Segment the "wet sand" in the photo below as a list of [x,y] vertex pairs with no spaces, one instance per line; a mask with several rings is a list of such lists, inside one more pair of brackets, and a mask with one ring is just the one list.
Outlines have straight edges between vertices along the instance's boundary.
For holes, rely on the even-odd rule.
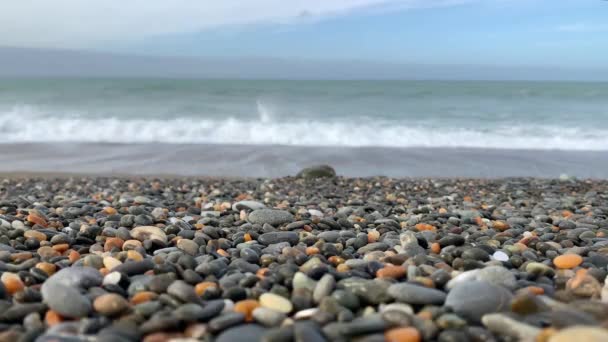
[[584,178],[608,179],[608,153],[593,151],[525,150],[453,148],[353,148],[234,145],[129,144],[84,144],[62,143],[40,144],[0,144],[0,173],[53,174],[181,176],[242,177],[280,177],[294,175],[302,168],[314,164],[326,163],[334,166],[339,174],[350,177],[387,176],[391,177],[490,178],[518,177],[556,178],[563,174]]

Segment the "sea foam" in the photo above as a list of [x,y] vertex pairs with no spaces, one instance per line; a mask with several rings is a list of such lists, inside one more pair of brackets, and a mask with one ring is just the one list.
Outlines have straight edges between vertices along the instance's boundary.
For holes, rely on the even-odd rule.
[[251,119],[240,119],[232,116],[219,119],[210,119],[187,117],[176,117],[163,119],[149,118],[86,117],[77,114],[59,115],[35,106],[22,105],[0,112],[0,143],[55,142],[130,143],[221,144],[276,145],[307,146],[382,147],[461,147],[477,148],[516,149],[608,150],[608,130],[535,125],[499,125],[489,128],[477,128],[473,122],[465,128],[414,124],[399,121],[377,120],[367,118],[331,119],[277,118],[266,108],[258,103],[258,114]]

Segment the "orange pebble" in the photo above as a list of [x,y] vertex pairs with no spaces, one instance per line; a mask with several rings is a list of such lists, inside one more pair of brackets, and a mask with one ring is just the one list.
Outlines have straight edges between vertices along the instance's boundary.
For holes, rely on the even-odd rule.
[[346,272],[350,270],[350,269],[346,264],[342,263],[343,264],[339,264],[336,268],[338,272]]
[[247,234],[244,234],[244,240],[247,242],[252,241],[252,238],[250,234],[249,233],[245,233]]
[[430,288],[434,288],[435,286],[435,284],[431,278],[427,277],[417,277],[416,276],[415,281],[420,283],[422,285]]
[[437,229],[433,226],[429,224],[421,223],[417,224],[416,223],[415,228],[419,231],[433,231]]
[[48,326],[53,326],[58,324],[62,322],[63,320],[63,318],[56,312],[52,310],[48,310],[45,315],[45,321]]
[[585,281],[587,277],[588,270],[586,269],[579,269],[575,274],[575,276],[569,280],[568,281],[566,285],[568,287],[566,288],[575,289],[582,285]]
[[375,230],[370,230],[367,235],[368,239],[368,243],[373,243],[377,241],[379,240],[380,234],[377,230],[373,229]]
[[574,215],[571,211],[567,210],[563,210],[565,211],[562,211],[562,215],[564,218],[568,218]]
[[135,305],[138,304],[150,301],[157,298],[158,294],[154,292],[150,291],[142,291],[137,293],[131,298],[130,302]]
[[105,207],[102,211],[108,215],[113,215],[117,213],[117,210],[115,208],[111,207]]
[[473,202],[473,200],[471,196],[464,196],[463,201],[468,202]]
[[41,225],[39,226],[47,227],[47,221],[42,217],[34,213],[30,213],[27,217],[27,221],[31,223]]
[[448,210],[444,208],[440,208],[438,211],[439,214],[447,214],[448,212]]
[[12,261],[17,261],[19,262],[31,259],[33,255],[32,254],[31,252],[18,252],[20,253],[15,253],[10,256]]
[[218,249],[217,252],[220,255],[224,257],[228,257],[229,255],[229,253],[222,249]]
[[52,246],[53,250],[58,251],[56,252],[62,253],[68,250],[69,249],[69,245],[67,244],[59,244]]
[[30,239],[35,239],[39,241],[45,241],[47,240],[47,236],[43,233],[35,230],[29,230],[24,233],[24,237]]
[[579,255],[575,254],[565,254],[554,258],[553,262],[554,264],[557,268],[566,269],[571,269],[578,266],[583,262],[583,258]]
[[509,227],[507,223],[503,221],[494,221],[492,225],[494,229],[501,231],[504,231],[508,229]]
[[108,252],[115,248],[119,250],[121,250],[124,243],[124,240],[123,240],[119,238],[107,238],[105,242],[104,247],[104,251]]
[[378,270],[376,274],[377,278],[388,278],[397,279],[401,278],[405,276],[407,272],[405,268],[401,266],[388,265],[383,268]]
[[236,303],[234,307],[234,311],[237,312],[242,313],[246,316],[246,321],[251,322],[253,319],[253,311],[260,306],[259,302],[257,300],[249,299],[247,300],[243,300]]
[[202,283],[198,283],[195,287],[195,292],[196,292],[198,296],[202,296],[204,294],[207,289],[212,287],[217,288],[217,284],[213,282],[200,282]]
[[256,276],[258,276],[260,278],[264,278],[265,276],[268,272],[269,271],[268,268],[261,268],[256,272]]
[[421,342],[421,335],[419,331],[415,328],[411,327],[404,327],[402,328],[396,328],[389,330],[385,332],[385,342]]
[[79,260],[80,258],[80,253],[74,250],[71,250],[68,255],[68,258],[71,263],[73,263]]
[[49,276],[55,273],[56,271],[56,265],[46,262],[41,262],[37,264],[36,265],[35,267],[45,272]]
[[125,250],[135,249],[135,248],[143,246],[141,245],[143,244],[139,241],[137,240],[126,240],[122,245],[122,249]]
[[10,275],[12,276],[2,277],[6,279],[2,279],[5,288],[7,292],[11,295],[12,295],[23,290],[25,287],[24,283],[21,280],[18,275]]
[[312,255],[319,254],[320,252],[319,248],[312,246],[306,248],[306,254],[308,255]]
[[435,242],[431,244],[430,248],[433,253],[438,254],[440,253],[441,249],[441,247],[439,243]]
[[545,292],[543,288],[542,287],[534,286],[529,286],[523,289],[527,291],[530,293],[536,295],[543,295]]
[[338,256],[332,256],[328,258],[328,261],[335,266],[341,264],[345,262],[345,259]]
[[138,252],[134,250],[128,250],[127,253],[127,259],[130,259],[136,261],[141,261],[144,259],[142,255]]

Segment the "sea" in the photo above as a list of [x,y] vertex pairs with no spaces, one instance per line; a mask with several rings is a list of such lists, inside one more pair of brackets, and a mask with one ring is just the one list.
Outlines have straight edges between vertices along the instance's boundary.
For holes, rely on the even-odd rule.
[[379,175],[395,177],[557,177],[608,178],[608,83],[485,81],[329,81],[150,79],[0,79],[0,172],[212,176],[249,177],[275,177],[292,175],[307,165],[326,163],[335,167],[340,174],[356,177]]

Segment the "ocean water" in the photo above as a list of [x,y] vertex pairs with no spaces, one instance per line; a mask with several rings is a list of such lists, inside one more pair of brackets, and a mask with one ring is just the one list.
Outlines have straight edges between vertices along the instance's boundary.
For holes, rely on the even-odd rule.
[[326,162],[335,167],[339,174],[348,176],[439,177],[506,177],[525,176],[557,178],[563,174],[586,178],[608,178],[608,83],[373,81],[242,81],[123,79],[83,79],[59,80],[45,79],[11,80],[0,80],[0,172],[177,175],[201,176],[274,177],[296,174],[302,167]]
[[608,83],[510,82],[373,81],[248,81],[212,80],[118,80],[85,79],[59,80],[45,79],[0,80],[0,144],[33,143],[144,143],[208,145],[269,145],[347,147],[533,149],[537,150],[600,151],[608,150]]

